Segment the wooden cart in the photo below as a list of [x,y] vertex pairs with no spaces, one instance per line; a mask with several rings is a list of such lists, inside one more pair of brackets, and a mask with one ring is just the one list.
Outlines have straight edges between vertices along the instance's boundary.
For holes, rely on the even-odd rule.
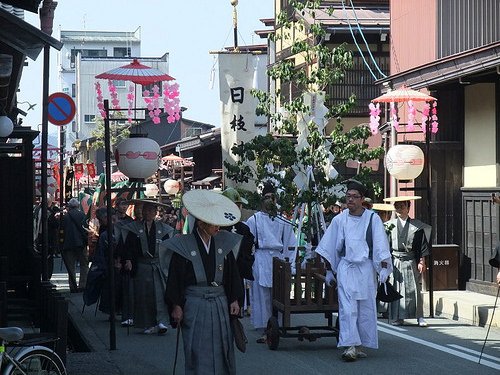
[[[280,338],[297,338],[301,341],[306,340],[313,341],[321,337],[334,337],[338,340],[338,326],[334,325],[332,313],[338,312],[338,297],[336,287],[325,286],[325,265],[317,255],[314,261],[306,264],[305,270],[301,269],[300,263],[296,263],[296,274],[292,275],[290,262],[273,257],[273,275],[272,302],[273,314],[267,323],[267,341],[269,349],[274,350],[278,348]],[[324,326],[291,326],[291,314],[304,314],[307,313],[323,313],[328,323]],[[278,315],[281,311],[282,320],[281,327],[278,321]]]

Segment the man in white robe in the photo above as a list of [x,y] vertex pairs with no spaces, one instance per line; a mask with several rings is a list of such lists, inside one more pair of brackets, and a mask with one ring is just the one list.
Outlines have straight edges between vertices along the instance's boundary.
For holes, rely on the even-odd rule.
[[265,331],[268,320],[272,314],[272,268],[273,256],[282,259],[288,258],[292,265],[295,265],[296,252],[288,250],[295,247],[297,241],[291,223],[283,217],[269,214],[276,208],[276,198],[273,185],[265,185],[262,193],[263,197],[262,211],[257,212],[246,221],[246,224],[249,228],[255,239],[255,260],[253,266],[253,271],[254,281],[252,282],[251,299],[251,321],[254,327],[258,330],[263,330],[263,335],[256,341],[259,343],[265,343],[267,338]]
[[367,356],[359,346],[378,349],[376,297],[377,285],[377,274],[379,274],[379,282],[384,283],[392,271],[391,257],[388,240],[382,221],[378,215],[362,206],[363,200],[367,189],[360,183],[354,180],[349,180],[347,184],[347,191],[346,196],[348,209],[335,217],[322,238],[316,250],[329,264],[331,268],[327,275],[327,280],[336,274],[337,281],[339,304],[339,346],[346,348],[341,357],[346,361],[353,361]]

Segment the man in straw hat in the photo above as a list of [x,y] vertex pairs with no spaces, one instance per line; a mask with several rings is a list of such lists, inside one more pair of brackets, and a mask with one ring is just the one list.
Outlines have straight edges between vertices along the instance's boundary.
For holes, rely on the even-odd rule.
[[363,207],[363,200],[366,193],[366,187],[356,180],[348,180],[346,198],[348,208],[334,218],[317,247],[316,253],[322,256],[327,262],[327,280],[333,280],[336,273],[337,281],[339,305],[339,322],[340,328],[338,345],[346,348],[342,355],[343,360],[351,362],[366,356],[360,346],[378,349],[376,294],[377,290],[376,275],[379,274],[379,282],[384,283],[392,271],[392,264],[387,235],[380,217],[373,212]]
[[371,209],[378,213],[381,219],[384,223],[390,220],[391,218],[392,212],[394,211],[394,207],[392,204],[386,203],[374,203]]
[[393,203],[396,213],[396,218],[389,221],[387,225],[392,225],[389,238],[392,252],[394,268],[394,286],[403,298],[392,303],[389,310],[389,315],[393,325],[400,325],[404,324],[404,319],[409,319],[416,318],[419,326],[426,327],[427,323],[423,317],[423,303],[420,285],[421,274],[426,271],[425,257],[429,255],[429,241],[431,227],[419,220],[410,218],[409,213],[411,201],[422,198],[419,196],[400,196],[398,197],[385,198],[384,201]]
[[277,257],[282,259],[289,258],[293,268],[295,264],[295,251],[289,251],[289,248],[294,247],[297,241],[291,223],[287,220],[281,217],[277,212],[276,188],[270,181],[264,184],[262,192],[262,205],[261,210],[250,217],[246,222],[255,239],[255,261],[253,267],[253,272],[254,280],[252,284],[251,295],[251,303],[252,310],[251,317],[251,321],[255,329],[262,331],[262,336],[256,341],[259,343],[266,343],[267,339],[266,328],[267,330],[267,323],[272,314],[272,267],[273,257]]
[[241,213],[238,207],[228,198],[219,193],[206,190],[192,190],[184,194],[182,201],[189,214],[196,218],[193,233],[172,238],[162,243],[160,256],[163,270],[167,277],[167,287],[165,297],[173,321],[182,328],[185,358],[185,374],[236,374],[233,336],[230,328],[230,315],[238,315],[240,311],[239,301],[243,296],[243,289],[235,259],[240,248],[241,236],[227,231],[219,231],[220,227],[233,225],[239,221]]
[[131,204],[138,202],[142,205],[142,220],[132,222],[120,228],[128,231],[120,253],[124,262],[124,270],[130,272],[130,276],[133,278],[134,308],[133,314],[135,326],[143,329],[144,334],[163,334],[167,332],[168,312],[164,303],[163,298],[165,291],[165,281],[159,265],[159,245],[162,241],[171,237],[174,231],[172,227],[156,219],[157,207],[162,204],[153,200],[143,199],[139,200],[130,200]]

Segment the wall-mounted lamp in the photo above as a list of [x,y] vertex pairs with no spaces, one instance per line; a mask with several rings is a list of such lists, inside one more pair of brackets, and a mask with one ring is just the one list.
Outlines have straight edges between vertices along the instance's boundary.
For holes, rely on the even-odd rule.
[[387,34],[385,33],[381,33],[380,36],[380,41],[385,42],[387,39]]
[[7,115],[4,108],[0,108],[0,138],[4,138],[9,136],[12,132],[14,126],[12,121]]

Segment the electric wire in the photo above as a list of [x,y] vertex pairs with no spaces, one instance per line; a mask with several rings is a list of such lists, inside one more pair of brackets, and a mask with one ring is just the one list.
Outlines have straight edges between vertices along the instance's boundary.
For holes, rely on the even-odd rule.
[[346,10],[344,0],[342,0],[342,8],[349,27],[350,32],[354,42],[360,54],[365,65],[368,69],[374,80],[378,79],[371,68],[366,59],[356,39]]
[[354,6],[353,1],[350,1],[351,6],[356,22],[357,27],[367,48],[370,57],[376,68],[383,78],[387,77],[381,70],[377,62],[372,54],[368,43],[367,42],[361,27],[360,26],[359,22]]

